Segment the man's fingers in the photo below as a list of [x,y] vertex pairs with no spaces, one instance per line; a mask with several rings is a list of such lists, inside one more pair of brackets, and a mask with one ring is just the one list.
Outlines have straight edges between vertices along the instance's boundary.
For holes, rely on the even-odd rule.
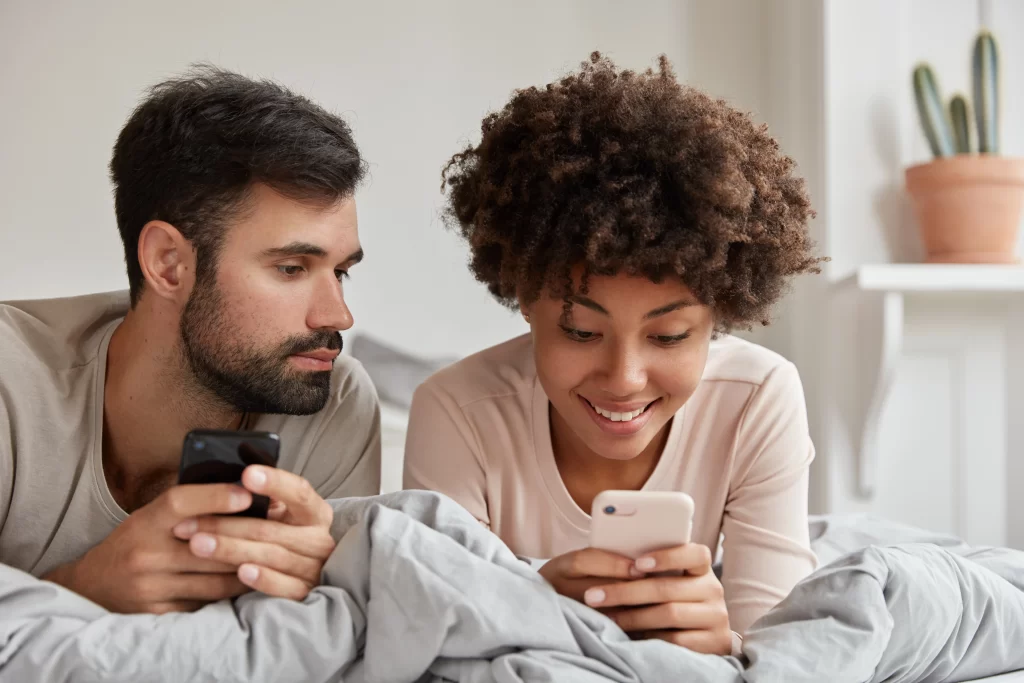
[[561,572],[565,577],[572,578],[597,577],[623,579],[636,578],[638,574],[635,570],[631,570],[634,562],[625,556],[594,548],[586,548],[557,558],[562,565]]
[[243,488],[233,484],[192,484],[174,486],[134,514],[141,514],[152,515],[159,526],[169,529],[184,519],[206,515],[235,513],[245,509],[252,503],[252,494]]
[[584,602],[592,607],[600,607],[631,606],[660,604],[672,602],[699,602],[707,599],[709,590],[698,577],[659,577],[607,584],[597,585],[589,589],[584,596]]
[[179,573],[190,573],[231,575],[237,570],[237,564],[230,564],[212,559],[199,557],[194,554],[187,543],[175,543],[176,547],[172,553],[168,565],[161,567],[152,567],[152,571],[159,572],[169,571]]
[[282,521],[286,515],[288,510],[286,504],[281,501],[272,500],[268,509],[267,519],[274,521]]
[[253,564],[301,579],[312,584],[319,584],[322,561],[293,552],[280,545],[203,533],[198,533],[189,540],[189,547],[196,556],[214,560],[236,566],[247,564]]
[[174,602],[165,602],[152,604],[145,608],[147,612],[153,614],[163,614],[175,612],[193,612],[201,608],[206,603],[195,601],[178,601]]
[[329,526],[333,519],[333,509],[320,496],[306,479],[286,470],[256,465],[252,465],[243,470],[242,481],[243,485],[252,492],[267,496],[275,501],[279,501],[287,507],[282,519],[288,523],[299,526]]
[[176,601],[208,603],[239,596],[252,590],[240,581],[235,572],[228,574],[172,574],[160,578],[167,581],[169,595]]
[[156,550],[138,546],[132,548],[125,553],[122,560],[123,568],[134,574],[142,575],[153,574],[180,573],[221,573],[234,574],[237,566],[195,556],[191,551],[187,543],[172,541],[170,548]]
[[312,585],[292,576],[280,572],[273,569],[253,564],[243,564],[238,571],[238,576],[241,581],[248,586],[267,595],[299,601],[304,600],[312,588]]
[[241,517],[221,517],[211,516],[183,522],[175,527],[174,532],[177,537],[187,541],[196,533],[201,532],[217,536],[223,536],[279,545],[301,555],[321,560],[326,559],[334,549],[335,542],[323,527],[298,527],[274,521]]

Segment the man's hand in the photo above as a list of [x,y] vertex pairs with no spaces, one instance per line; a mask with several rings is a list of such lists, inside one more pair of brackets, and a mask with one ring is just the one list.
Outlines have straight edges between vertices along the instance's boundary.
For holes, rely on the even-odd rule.
[[272,503],[267,520],[239,517],[221,517],[203,516],[181,522],[174,529],[174,535],[189,542],[190,549],[196,557],[237,567],[237,576],[246,585],[267,595],[302,600],[319,583],[323,564],[336,546],[329,529],[333,520],[333,510],[302,477],[283,470],[255,465],[247,467],[242,476],[242,483],[249,491],[270,497]]
[[159,613],[194,610],[208,603],[240,595],[250,590],[237,578],[234,565],[194,556],[187,544],[173,537],[171,530],[183,520],[200,515],[232,513],[246,509],[251,504],[251,494],[235,484],[175,486],[132,514],[103,541],[75,562],[62,566],[44,578],[64,586],[113,612],[130,613]]
[[[659,638],[698,652],[728,655],[732,649],[732,636],[722,586],[711,570],[712,558],[708,547],[697,544],[688,544],[652,553],[633,561],[618,555],[590,548],[563,555],[548,562],[540,572],[559,593],[575,599],[603,612],[634,638]],[[656,573],[686,571],[683,576],[647,576]]]

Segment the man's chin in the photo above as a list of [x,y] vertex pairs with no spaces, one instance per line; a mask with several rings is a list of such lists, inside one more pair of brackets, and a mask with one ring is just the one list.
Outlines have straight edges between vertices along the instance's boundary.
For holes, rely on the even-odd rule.
[[329,393],[321,396],[298,400],[266,402],[262,404],[258,404],[247,412],[256,414],[274,414],[296,416],[306,416],[318,413],[324,409],[330,398]]
[[248,406],[239,406],[251,413],[294,415],[310,415],[320,412],[329,402],[331,394],[331,371],[307,371],[301,372],[291,371],[283,374],[277,382],[272,395],[253,396],[253,400],[247,402]]

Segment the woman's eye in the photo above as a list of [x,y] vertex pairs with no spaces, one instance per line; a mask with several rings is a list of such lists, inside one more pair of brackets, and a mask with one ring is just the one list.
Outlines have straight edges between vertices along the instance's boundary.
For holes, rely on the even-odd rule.
[[678,335],[659,335],[653,336],[656,342],[662,345],[670,346],[681,342],[690,336],[689,332]]
[[596,334],[592,332],[580,330],[573,328],[562,326],[563,332],[571,339],[577,341],[588,341],[595,338]]
[[299,274],[302,270],[302,266],[292,265],[280,265],[276,267],[280,273],[287,276],[292,277]]

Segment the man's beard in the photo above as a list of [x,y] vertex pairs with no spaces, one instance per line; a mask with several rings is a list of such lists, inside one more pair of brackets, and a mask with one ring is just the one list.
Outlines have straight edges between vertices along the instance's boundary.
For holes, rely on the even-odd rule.
[[222,298],[214,282],[196,283],[182,314],[179,327],[184,358],[198,384],[224,403],[241,412],[304,415],[316,413],[325,406],[331,391],[331,371],[301,371],[289,366],[288,356],[318,349],[341,350],[342,338],[337,332],[320,330],[301,337],[291,337],[269,350],[260,349],[240,337],[225,314]]

